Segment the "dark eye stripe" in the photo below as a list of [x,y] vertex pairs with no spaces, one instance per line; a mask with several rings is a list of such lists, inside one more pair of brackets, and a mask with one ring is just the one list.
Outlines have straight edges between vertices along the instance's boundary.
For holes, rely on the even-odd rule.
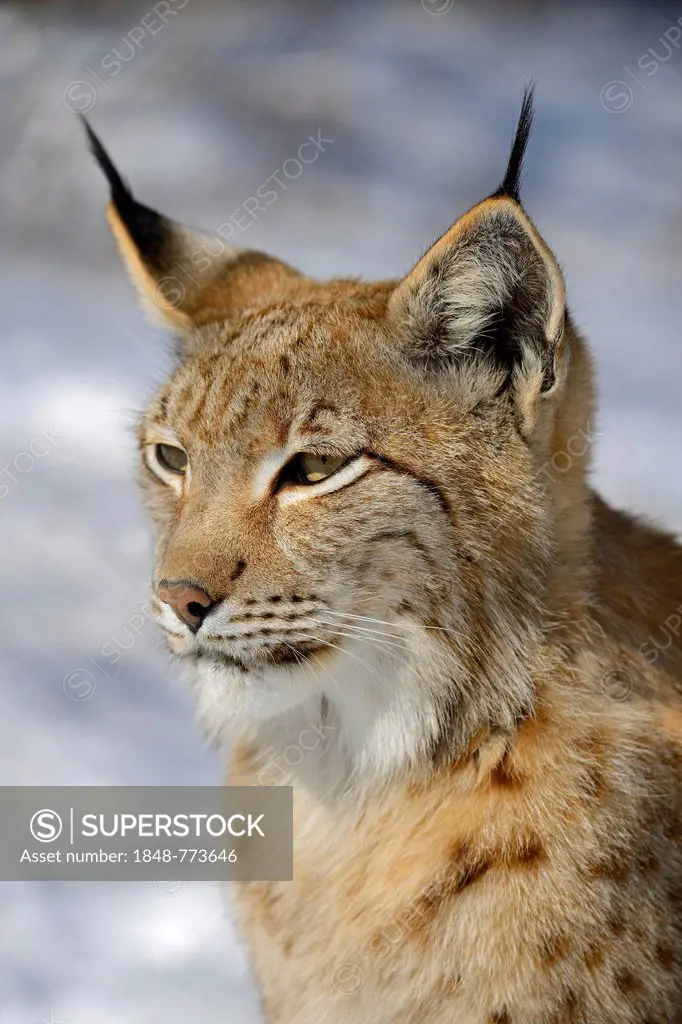
[[422,476],[418,473],[410,468],[388,457],[376,452],[370,450],[365,452],[366,455],[392,471],[402,475],[411,477],[432,494],[445,514],[450,517],[452,512],[449,500],[443,492],[439,485],[432,480]]
[[155,455],[160,465],[169,471],[178,474],[183,474],[186,470],[188,461],[186,453],[181,449],[177,447],[163,443],[155,444]]

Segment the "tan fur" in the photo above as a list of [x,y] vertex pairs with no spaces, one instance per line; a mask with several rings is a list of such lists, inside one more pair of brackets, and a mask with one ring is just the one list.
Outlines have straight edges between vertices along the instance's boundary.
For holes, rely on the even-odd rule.
[[[314,282],[265,257],[248,263],[248,279],[230,277],[229,263],[213,268],[223,290],[195,297],[180,365],[150,407],[139,432],[143,448],[171,438],[189,454],[189,476],[171,488],[143,469],[144,487],[160,534],[155,579],[187,579],[221,603],[194,637],[159,603],[159,616],[173,650],[194,667],[200,714],[210,734],[222,739],[233,720],[242,737],[232,759],[229,782],[295,784],[295,881],[241,885],[238,914],[269,1024],[680,1024],[682,1017],[682,648],[675,631],[682,604],[682,550],[672,538],[607,507],[590,489],[587,476],[594,410],[591,364],[584,342],[563,315],[563,284],[553,258],[524,213],[507,199],[484,203],[447,234],[402,283]],[[504,392],[505,373],[491,361],[465,351],[468,335],[455,331],[454,347],[415,358],[410,342],[434,288],[433,265],[452,256],[452,292],[438,306],[447,318],[461,315],[460,266],[468,276],[469,323],[486,322],[489,291],[507,286],[488,256],[479,265],[472,234],[482,226],[493,242],[516,230],[520,281],[536,281],[545,334],[524,348]],[[367,452],[367,471],[345,487],[287,503],[272,487],[272,453],[303,450],[323,439],[345,455]],[[279,660],[305,638],[299,664]],[[211,650],[229,655],[232,669],[210,659]]]

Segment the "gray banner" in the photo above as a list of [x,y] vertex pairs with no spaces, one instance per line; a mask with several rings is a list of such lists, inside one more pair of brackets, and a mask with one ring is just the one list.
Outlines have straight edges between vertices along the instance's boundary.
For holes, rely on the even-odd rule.
[[293,876],[293,792],[291,787],[187,787],[0,787],[0,881],[35,880],[187,881],[206,880],[291,880]]

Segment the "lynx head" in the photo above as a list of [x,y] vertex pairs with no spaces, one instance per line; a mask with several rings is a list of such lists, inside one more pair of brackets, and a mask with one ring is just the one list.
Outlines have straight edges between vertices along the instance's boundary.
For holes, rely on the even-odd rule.
[[532,653],[562,572],[567,579],[584,535],[585,447],[553,473],[551,460],[587,422],[590,374],[581,342],[566,317],[562,272],[518,200],[521,166],[532,117],[532,96],[527,92],[502,186],[455,222],[402,280],[367,284],[351,280],[316,281],[271,256],[226,245],[218,238],[180,226],[137,202],[89,128],[90,144],[112,187],[108,216],[128,269],[147,306],[180,336],[177,368],[146,411],[139,432],[142,483],[159,539],[153,583],[159,622],[173,651],[192,667],[202,719],[216,735],[232,722],[249,728],[303,709],[335,715],[349,757],[378,769],[455,753],[481,728],[511,729],[533,706]]

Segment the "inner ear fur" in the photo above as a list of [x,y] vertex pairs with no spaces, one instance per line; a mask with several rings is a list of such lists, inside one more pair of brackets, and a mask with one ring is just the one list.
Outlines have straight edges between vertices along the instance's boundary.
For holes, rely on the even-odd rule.
[[565,321],[565,289],[562,274],[553,256],[518,201],[508,196],[495,196],[481,202],[461,218],[430,249],[395,290],[389,301],[389,315],[400,331],[408,357],[431,369],[468,361],[500,372],[508,386],[524,378],[528,385],[536,384],[539,393],[548,393],[555,385]]
[[263,304],[286,292],[302,275],[286,264],[264,253],[233,245],[214,235],[178,223],[137,201],[113,164],[108,154],[88,123],[83,119],[91,150],[110,185],[111,198],[107,208],[107,216],[123,260],[149,317],[187,333],[204,324],[229,318],[239,311]]

